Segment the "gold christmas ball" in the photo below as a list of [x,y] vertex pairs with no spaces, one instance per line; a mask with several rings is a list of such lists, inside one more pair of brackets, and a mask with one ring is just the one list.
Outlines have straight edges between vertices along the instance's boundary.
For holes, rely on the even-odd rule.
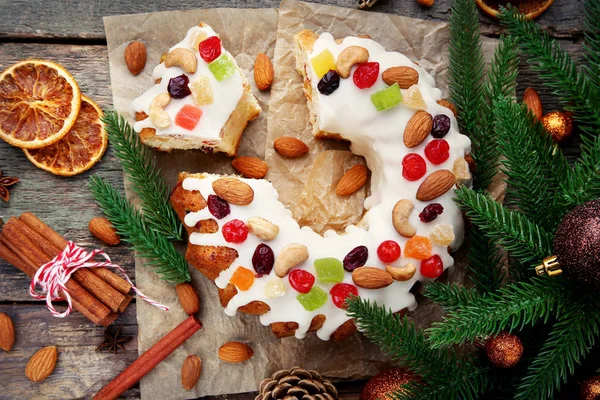
[[521,359],[522,354],[524,349],[521,340],[516,335],[506,332],[502,332],[495,337],[488,339],[485,344],[485,352],[490,362],[495,366],[501,368],[511,368],[517,365]]
[[389,399],[391,394],[401,389],[402,386],[419,378],[416,375],[404,368],[395,367],[379,373],[369,380],[364,387],[360,395],[360,400],[384,400]]
[[594,376],[584,381],[581,386],[580,397],[581,400],[600,400],[600,376]]
[[542,117],[541,122],[545,128],[552,137],[555,143],[562,143],[571,137],[573,129],[573,121],[570,114],[558,111],[553,111],[548,113]]
[[507,2],[511,4],[515,7],[529,19],[534,19],[543,13],[552,4],[554,0],[476,0],[477,5],[486,13],[496,19],[501,5],[502,6],[506,6]]

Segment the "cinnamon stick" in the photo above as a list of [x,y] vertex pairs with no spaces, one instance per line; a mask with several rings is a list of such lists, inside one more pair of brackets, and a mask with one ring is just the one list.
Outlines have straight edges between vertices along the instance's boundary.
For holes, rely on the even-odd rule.
[[35,266],[31,265],[22,259],[9,248],[4,243],[0,235],[0,257],[23,272],[29,276],[33,276],[36,271]]
[[161,339],[124,370],[124,371],[98,392],[93,398],[95,400],[103,400],[116,399],[123,393],[130,388],[154,368],[190,337],[202,327],[202,322],[192,315]]

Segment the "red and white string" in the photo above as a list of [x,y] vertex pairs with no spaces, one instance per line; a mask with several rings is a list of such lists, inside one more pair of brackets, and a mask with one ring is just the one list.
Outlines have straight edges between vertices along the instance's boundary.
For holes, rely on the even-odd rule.
[[[133,284],[122,267],[112,263],[110,258],[103,250],[95,250],[88,252],[74,243],[69,241],[65,249],[52,260],[39,268],[32,280],[30,286],[30,295],[38,300],[45,299],[48,308],[54,317],[63,318],[69,315],[72,310],[72,300],[66,285],[72,274],[82,268],[96,268],[101,267],[114,268],[121,272],[124,278],[131,286],[133,291],[146,302],[167,312],[169,308],[152,300],[146,296],[138,289]],[[62,299],[61,289],[68,304],[67,309],[62,313],[56,310],[53,304],[53,300]],[[45,295],[36,293],[36,285],[41,288]],[[94,257],[100,257],[106,261],[94,261]]]

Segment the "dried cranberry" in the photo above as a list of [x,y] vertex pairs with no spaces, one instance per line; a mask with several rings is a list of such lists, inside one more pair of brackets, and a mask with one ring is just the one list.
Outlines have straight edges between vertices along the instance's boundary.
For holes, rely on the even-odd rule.
[[414,153],[410,153],[403,158],[402,165],[402,173],[403,177],[409,181],[415,181],[419,179],[425,175],[426,171],[426,164],[424,159],[419,155]]
[[356,247],[348,253],[345,257],[343,261],[343,266],[346,271],[351,272],[358,268],[363,266],[366,264],[368,257],[368,247],[360,245]]
[[442,205],[438,203],[434,203],[427,205],[419,215],[419,218],[422,222],[427,223],[432,221],[436,219],[438,215],[439,215],[443,213],[444,209]]
[[329,70],[321,79],[318,83],[317,87],[320,93],[324,95],[329,95],[335,91],[339,86],[340,82],[340,78],[338,73],[334,70]]
[[378,62],[369,62],[358,65],[356,69],[353,74],[353,79],[354,83],[358,88],[363,89],[369,88],[374,85],[377,80],[379,76],[379,70],[380,66]]
[[432,129],[431,134],[434,138],[441,138],[445,136],[448,132],[450,128],[451,124],[451,120],[448,116],[443,114],[438,114],[433,119],[433,125]]
[[222,233],[225,240],[230,243],[243,243],[247,238],[248,234],[248,230],[245,223],[238,219],[234,219],[223,225],[222,229]]
[[191,94],[191,91],[188,85],[189,83],[189,78],[185,75],[181,75],[177,76],[170,79],[168,85],[168,92],[172,98],[179,99],[183,98]]
[[210,213],[217,219],[221,219],[230,214],[230,207],[227,201],[215,195],[209,195],[207,202]]
[[289,281],[291,286],[297,291],[301,293],[309,293],[315,281],[315,276],[309,272],[304,270],[298,269],[294,269],[289,274]]
[[427,158],[432,164],[437,165],[441,164],[446,161],[449,157],[449,152],[450,148],[448,142],[442,139],[434,140],[427,144],[424,151]]
[[385,263],[390,263],[395,261],[399,258],[401,254],[401,250],[399,245],[396,241],[388,240],[383,242],[379,246],[377,250],[377,254],[381,261]]
[[352,296],[358,296],[358,289],[353,285],[345,283],[339,283],[332,287],[330,291],[332,298],[333,302],[338,308],[342,309],[346,309],[345,301]]
[[199,52],[202,59],[208,63],[213,61],[218,58],[221,54],[221,40],[216,36],[212,36],[200,42],[199,47]]
[[420,271],[422,275],[428,278],[437,278],[442,274],[443,270],[443,263],[439,255],[434,255],[426,259],[421,262]]
[[273,267],[274,263],[274,254],[272,249],[267,245],[262,243],[257,246],[252,258],[252,263],[255,270],[257,274],[262,275],[268,275],[271,271]]

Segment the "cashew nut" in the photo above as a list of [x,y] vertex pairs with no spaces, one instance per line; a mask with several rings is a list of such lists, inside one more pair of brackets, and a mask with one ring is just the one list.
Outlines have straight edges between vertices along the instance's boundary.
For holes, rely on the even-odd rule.
[[368,61],[369,57],[369,53],[367,49],[363,47],[357,46],[349,46],[340,53],[336,62],[336,68],[339,75],[343,78],[348,78],[350,74],[351,67],[356,64],[364,63]]
[[279,227],[271,222],[261,217],[252,217],[247,220],[248,229],[252,234],[265,241],[269,241],[274,239],[278,235],[279,231]]
[[183,48],[176,48],[168,53],[164,62],[165,66],[168,68],[173,66],[177,66],[182,68],[186,73],[191,74],[195,73],[197,68],[197,61],[196,57],[193,52],[187,49]]
[[416,233],[416,229],[409,223],[408,218],[414,207],[412,202],[410,200],[402,199],[397,202],[392,211],[392,219],[393,225],[395,229],[400,235],[404,237],[409,238],[413,237]]
[[288,272],[293,268],[299,265],[303,262],[307,260],[309,256],[308,249],[306,246],[298,244],[291,244],[284,247],[277,257],[275,261],[274,267],[276,275],[281,278],[285,277]]
[[168,128],[171,124],[171,119],[168,114],[165,110],[165,107],[170,103],[171,99],[170,95],[167,93],[161,93],[154,98],[151,103],[149,109],[149,117],[151,121],[156,127],[160,129],[164,129]]
[[391,265],[386,266],[386,271],[391,275],[394,280],[399,281],[408,281],[414,276],[416,272],[416,268],[414,264],[410,263],[402,267],[395,267],[389,266]]

